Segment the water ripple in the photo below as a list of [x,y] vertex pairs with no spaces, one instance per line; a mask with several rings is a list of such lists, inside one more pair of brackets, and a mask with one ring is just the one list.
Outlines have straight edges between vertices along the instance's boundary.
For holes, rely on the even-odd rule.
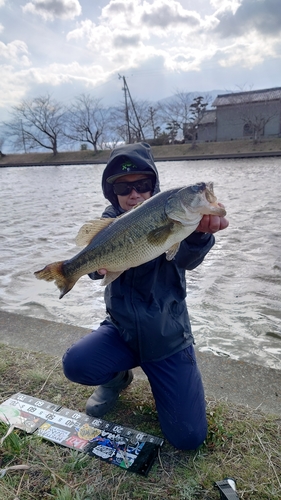
[[[166,162],[158,163],[162,190],[181,184],[212,180],[219,200],[226,205],[230,225],[227,230],[216,236],[216,244],[201,266],[187,274],[187,300],[197,346],[202,350],[275,368],[281,369],[281,306],[280,302],[281,262],[280,252],[281,242],[280,226],[281,206],[281,158],[267,158],[251,160],[235,160]],[[103,288],[86,277],[81,278],[73,290],[62,301],[58,300],[59,292],[52,284],[36,280],[32,272],[43,267],[46,263],[71,257],[78,251],[73,239],[84,222],[99,216],[107,204],[101,193],[100,184],[104,165],[84,165],[80,166],[0,168],[1,197],[0,223],[1,227],[0,266],[1,287],[0,294],[0,308],[12,312],[91,328],[103,320],[105,313],[103,298]]]

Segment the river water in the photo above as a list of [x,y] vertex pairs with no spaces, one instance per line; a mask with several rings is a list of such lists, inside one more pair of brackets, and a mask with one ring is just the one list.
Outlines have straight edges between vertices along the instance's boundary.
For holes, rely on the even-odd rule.
[[[281,369],[281,236],[280,231],[281,209],[281,157],[250,160],[230,160],[158,162],[162,190],[201,181],[214,181],[216,196],[226,207],[230,224],[228,229],[216,234],[216,244],[201,265],[195,270],[187,273],[187,302],[197,346],[201,350],[274,368]],[[90,328],[97,326],[105,315],[102,286],[85,276],[80,279],[71,292],[59,301],[59,292],[53,283],[48,283],[35,279],[33,272],[54,261],[70,258],[80,250],[75,246],[74,239],[83,222],[99,216],[107,204],[101,193],[100,184],[104,165],[84,165],[80,166],[16,167],[0,168],[1,201],[0,224],[1,228],[0,237],[0,309],[25,315]]]

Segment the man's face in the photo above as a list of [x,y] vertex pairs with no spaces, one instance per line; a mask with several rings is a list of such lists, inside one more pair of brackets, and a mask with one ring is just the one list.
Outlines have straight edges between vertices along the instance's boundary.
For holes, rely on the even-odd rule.
[[[120,206],[123,210],[127,211],[131,209],[136,205],[141,202],[151,197],[151,190],[143,193],[139,193],[133,188],[130,193],[126,195],[117,195],[118,201]],[[151,177],[144,174],[127,174],[117,179],[114,184],[122,183],[126,183],[126,182],[130,183],[144,179],[151,179]]]

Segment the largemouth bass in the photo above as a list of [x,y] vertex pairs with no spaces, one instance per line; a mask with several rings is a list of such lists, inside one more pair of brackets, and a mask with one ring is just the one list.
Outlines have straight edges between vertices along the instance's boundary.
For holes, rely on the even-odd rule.
[[60,298],[70,291],[81,276],[91,273],[100,269],[106,269],[107,273],[101,282],[102,285],[107,285],[129,268],[138,266],[156,258],[166,252],[166,260],[172,260],[178,251],[181,242],[195,230],[204,214],[210,214],[222,216],[226,214],[225,209],[218,205],[213,189],[213,183],[202,183],[185,187],[171,189],[157,194],[121,216],[114,219],[103,218],[88,222],[82,226],[76,238],[76,244],[81,245],[87,245],[83,250],[69,260],[51,263],[41,270],[34,273],[37,278],[55,282],[61,293]]

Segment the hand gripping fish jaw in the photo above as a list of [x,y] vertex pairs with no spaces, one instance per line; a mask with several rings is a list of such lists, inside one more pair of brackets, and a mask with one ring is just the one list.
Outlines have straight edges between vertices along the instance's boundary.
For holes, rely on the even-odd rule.
[[213,188],[213,183],[211,182],[206,183],[202,182],[179,190],[176,196],[171,196],[167,201],[165,208],[166,213],[169,218],[177,221],[184,225],[194,225],[195,223],[199,223],[203,215],[217,215],[222,217],[226,215],[225,209],[218,204]]

